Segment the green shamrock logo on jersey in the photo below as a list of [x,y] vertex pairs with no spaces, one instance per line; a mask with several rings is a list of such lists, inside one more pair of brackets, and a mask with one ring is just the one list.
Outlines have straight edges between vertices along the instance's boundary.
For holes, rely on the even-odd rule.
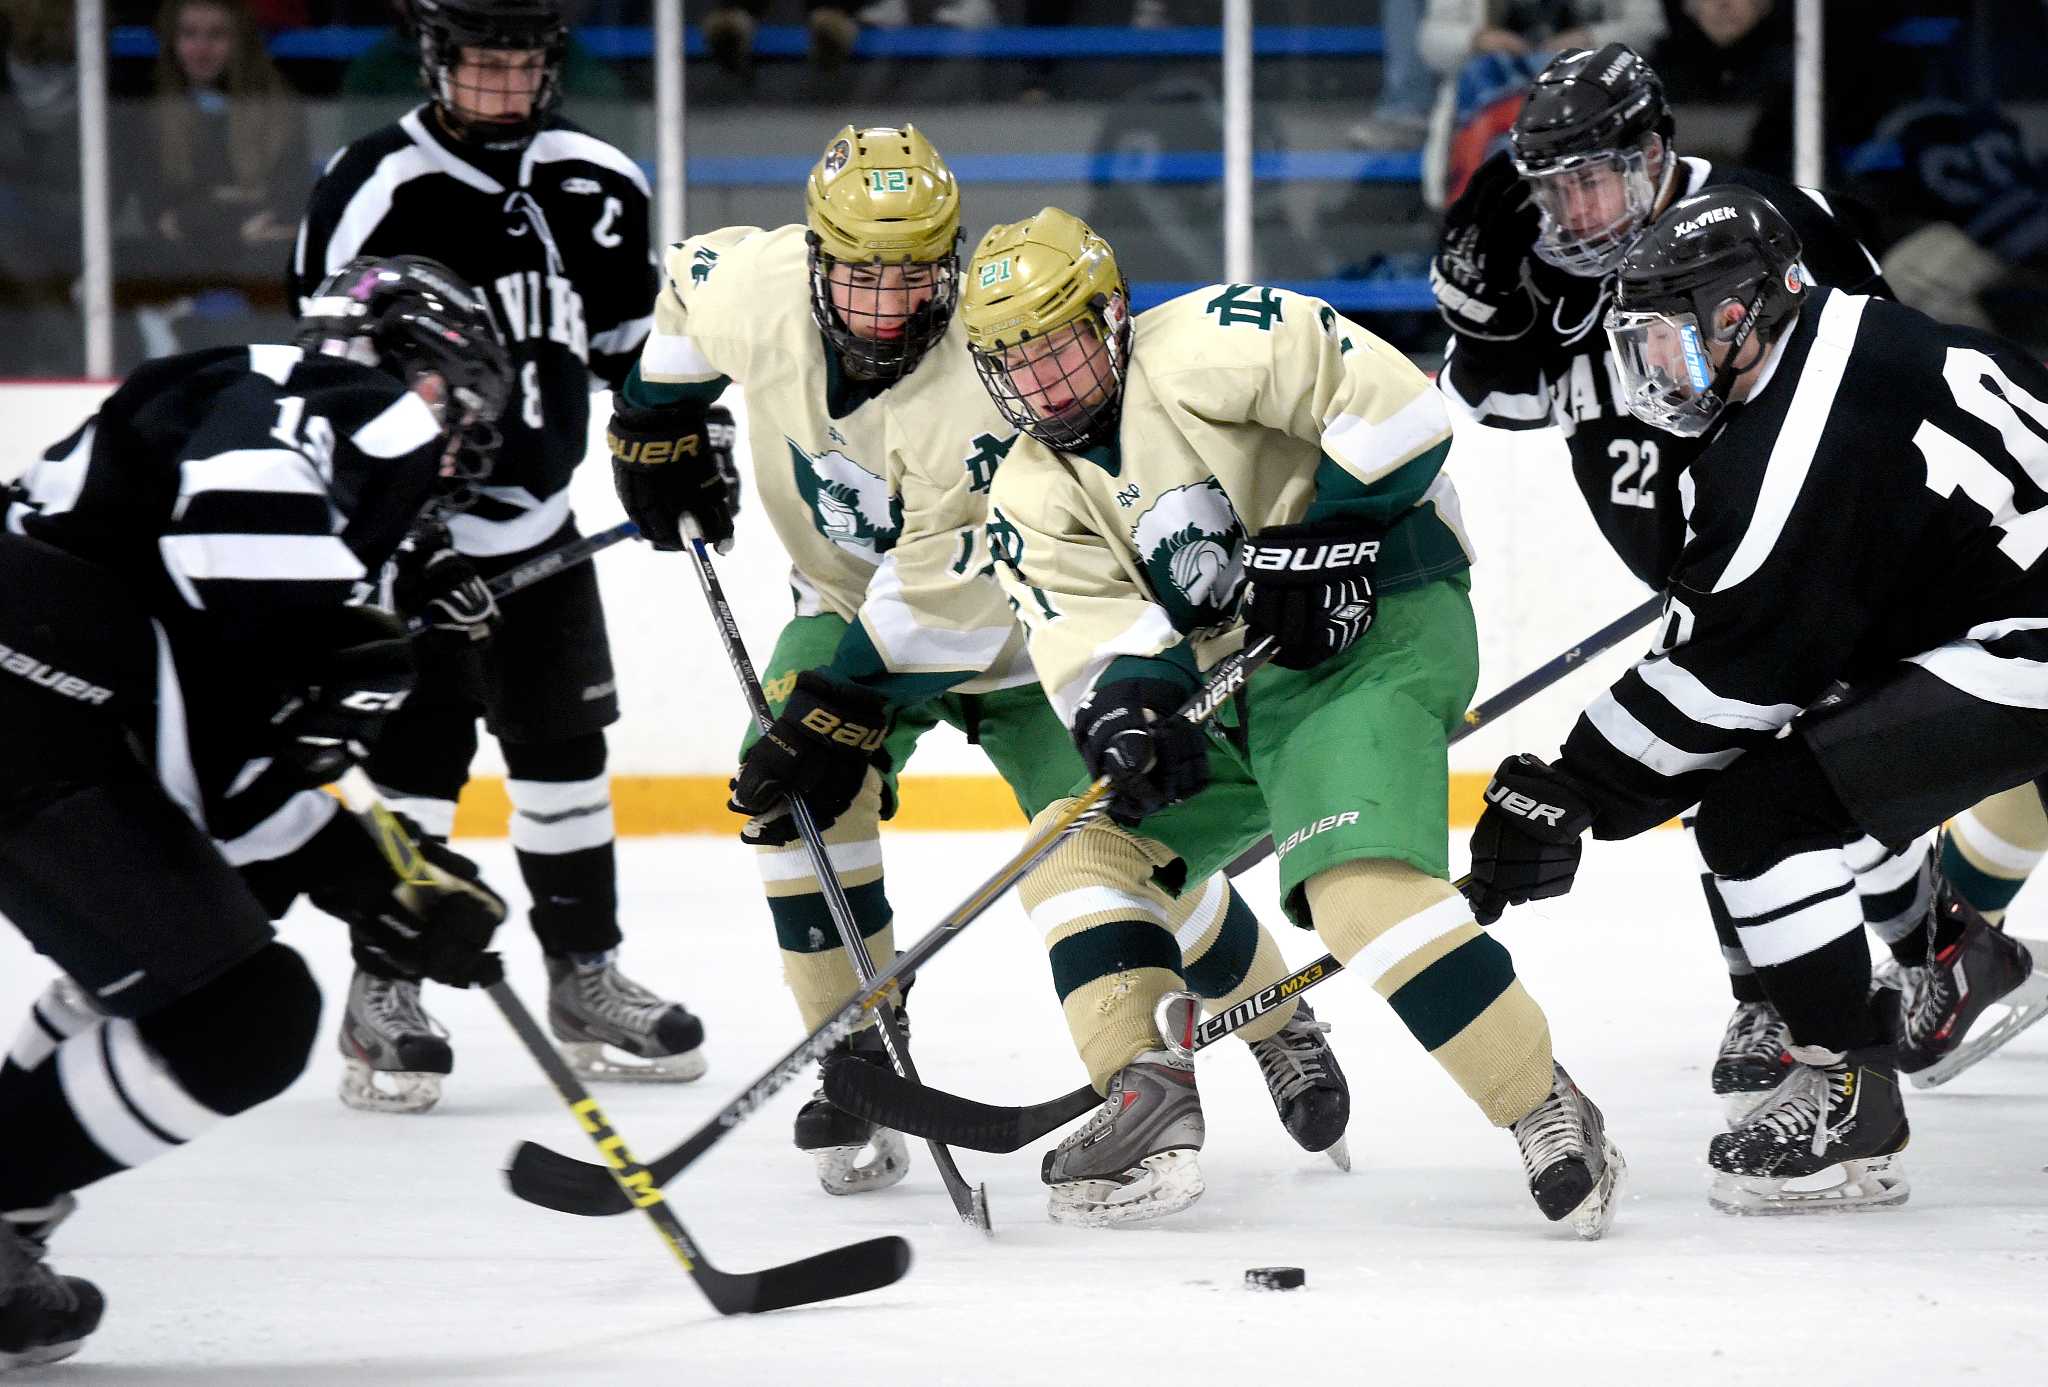
[[817,531],[850,554],[869,564],[879,565],[884,554],[894,547],[902,527],[901,499],[891,494],[885,482],[834,448],[814,456],[786,437],[798,490],[810,508]]
[[1244,582],[1243,551],[1245,531],[1221,484],[1213,478],[1167,491],[1139,518],[1133,532],[1136,548],[1151,587],[1178,630],[1189,633],[1227,625],[1235,620],[1237,601]]

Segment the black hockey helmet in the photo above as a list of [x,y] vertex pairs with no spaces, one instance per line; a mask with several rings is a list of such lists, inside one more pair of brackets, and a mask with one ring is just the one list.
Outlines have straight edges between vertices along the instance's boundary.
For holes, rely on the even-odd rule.
[[444,468],[445,509],[466,506],[489,471],[500,441],[496,423],[509,398],[514,369],[483,299],[445,266],[423,256],[359,257],[328,276],[304,305],[295,342],[305,350],[340,356],[384,370],[409,385],[428,372],[440,375],[448,389],[443,415],[456,446]]
[[[1624,405],[1638,418],[1667,431],[1691,437],[1703,433],[1727,404],[1727,393],[1740,371],[1754,364],[1803,307],[1810,280],[1801,261],[1801,243],[1791,224],[1767,198],[1744,187],[1722,186],[1672,204],[1627,253],[1616,272],[1614,305],[1604,321],[1621,375]],[[1751,337],[1757,339],[1758,351],[1742,360]],[[1712,352],[1725,344],[1725,354],[1717,366]]]
[[[423,81],[449,128],[461,138],[489,145],[518,145],[530,139],[561,98],[561,70],[566,54],[568,31],[560,0],[406,0],[418,41]],[[540,52],[540,74],[524,116],[494,117],[480,113],[525,87],[501,72],[499,84],[456,84],[456,72],[464,47],[507,53]]]
[[1660,77],[1635,50],[1619,42],[1598,48],[1566,51],[1537,76],[1509,135],[1515,167],[1530,184],[1542,220],[1535,254],[1554,267],[1586,277],[1607,273],[1649,221],[1677,169],[1670,147],[1673,122]]

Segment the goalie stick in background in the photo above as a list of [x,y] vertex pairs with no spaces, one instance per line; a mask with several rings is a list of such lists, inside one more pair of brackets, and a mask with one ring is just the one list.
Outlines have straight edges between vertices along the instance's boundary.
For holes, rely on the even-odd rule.
[[[1671,582],[1669,613],[1654,652],[1587,708],[1552,765],[1522,754],[1501,763],[1473,839],[1472,898],[1483,916],[1570,889],[1583,833],[1628,838],[1698,801],[1697,842],[1766,995],[1787,1022],[1794,1066],[1761,1109],[1708,1145],[1716,1205],[1737,1212],[1794,1212],[1903,1203],[1909,1190],[1896,1160],[1909,1132],[1896,1077],[1945,1039],[1873,991],[1853,871],[1860,843],[1908,844],[1972,804],[2048,771],[2047,565],[2039,521],[2048,502],[2048,372],[2016,346],[1985,333],[1943,325],[1888,301],[1810,285],[1790,221],[1759,193],[1727,187],[1674,203],[1623,258],[1607,328],[1628,407],[1648,424],[1706,445],[1693,467],[1692,539]],[[1985,996],[2008,992],[2032,970],[2027,951],[1946,892],[1939,907]]]
[[[288,273],[288,293],[299,299],[339,264],[360,253],[433,255],[480,288],[500,327],[516,373],[494,477],[416,562],[422,581],[397,600],[433,603],[436,577],[495,576],[578,534],[569,494],[572,471],[586,459],[592,388],[618,385],[645,337],[656,284],[645,179],[631,159],[558,113],[567,30],[561,0],[411,0],[427,102],[339,151],[313,188]],[[621,973],[614,833],[605,730],[620,714],[608,634],[595,572],[582,567],[486,611],[450,612],[420,644],[421,689],[399,714],[368,768],[376,784],[429,836],[446,840],[477,749],[480,717],[505,753],[512,844],[533,905],[528,918],[549,970],[548,1024],[584,1078],[685,1081],[703,1074],[703,1026],[688,1010]],[[419,1111],[432,1104],[454,1055],[413,986],[362,950],[338,1041],[346,1064],[342,1100],[372,1111]]]
[[511,378],[488,316],[443,267],[412,260],[349,265],[315,297],[342,296],[360,312],[312,319],[302,346],[261,345],[163,358],[140,366],[87,423],[33,465],[14,492],[0,554],[10,597],[0,614],[0,709],[9,724],[0,812],[0,911],[68,976],[36,1003],[0,1073],[0,1368],[53,1361],[74,1352],[103,1312],[98,1290],[43,1265],[50,1237],[83,1186],[174,1150],[216,1123],[279,1095],[302,1071],[319,1017],[320,994],[300,956],[273,937],[270,913],[238,864],[285,870],[404,974],[466,986],[496,978],[496,960],[483,952],[505,908],[464,860],[441,848],[429,853],[423,884],[400,892],[373,846],[316,790],[362,754],[413,684],[410,641],[393,618],[349,603],[354,586],[389,557],[444,479],[487,454]]
[[[611,424],[616,479],[626,508],[656,546],[681,547],[678,518],[687,513],[714,544],[731,538],[731,517],[696,440],[706,408],[731,384],[747,392],[756,491],[790,558],[795,611],[761,673],[777,722],[765,736],[748,732],[732,797],[757,856],[790,990],[808,1027],[832,1014],[857,981],[783,799],[793,789],[808,801],[875,965],[885,969],[896,953],[878,826],[895,811],[896,778],[924,731],[945,720],[981,746],[1029,814],[1074,791],[1087,777],[1033,675],[1011,607],[988,569],[986,494],[1016,436],[977,383],[953,309],[958,291],[959,190],[943,159],[916,128],[846,128],[830,140],[806,184],[804,225],[712,230],[670,250],[654,329]],[[1088,1020],[1138,964],[1227,1006],[1286,973],[1277,946],[1223,879],[1204,875],[1158,897],[1157,944],[1135,961],[1097,934],[1106,895],[1149,888],[1153,864],[1131,855],[1090,865],[1084,892],[1028,903],[1056,945],[1055,976],[1088,1071],[1103,1082],[1127,1060],[1132,1034]],[[1247,1033],[1288,1131],[1310,1151],[1337,1146],[1348,1118],[1348,1092],[1313,1017],[1288,1008]],[[901,1136],[838,1110],[819,1093],[798,1113],[795,1135],[829,1193],[853,1193],[895,1183],[907,1167]],[[867,1027],[842,1048],[859,1061],[885,1063],[880,1037]]]
[[[1272,829],[1286,911],[1375,989],[1492,1124],[1512,1130],[1538,1209],[1591,1239],[1605,1231],[1624,1167],[1597,1109],[1552,1057],[1548,1021],[1448,879],[1447,738],[1463,717],[1478,675],[1466,546],[1444,460],[1452,445],[1446,406],[1412,363],[1317,300],[1251,284],[1214,285],[1133,317],[1112,247],[1071,214],[1052,207],[985,236],[968,267],[961,312],[978,371],[996,404],[1022,433],[994,482],[988,525],[1001,576],[1027,626],[1036,671],[1091,768],[1117,788],[1114,821],[1085,824],[1025,882],[1025,900],[1060,898],[1075,865],[1123,854],[1199,879]],[[1081,1203],[1147,1179],[1169,1184],[1195,1163],[1202,1136],[1193,1069],[1169,1051],[1154,1018],[1169,975],[1133,969],[1129,985],[1101,1002],[1135,1043],[1101,1110],[1046,1159],[1057,1193]],[[1215,662],[1251,636],[1275,644],[1274,664],[1251,677],[1210,738],[1168,715]],[[1112,937],[1126,960],[1166,947],[1144,896],[1133,897]],[[1154,835],[1173,814],[1186,817],[1170,841]]]
[[[1558,429],[1589,511],[1618,557],[1651,588],[1662,589],[1686,540],[1687,472],[1702,443],[1663,432],[1631,416],[1613,383],[1618,379],[1602,326],[1620,257],[1656,215],[1677,199],[1717,188],[1746,187],[1772,200],[1797,231],[1813,281],[1858,294],[1891,295],[1876,261],[1825,194],[1746,169],[1724,167],[1677,153],[1673,118],[1656,71],[1625,44],[1561,54],[1539,75],[1510,134],[1510,148],[1487,163],[1449,211],[1430,277],[1452,338],[1438,384],[1455,413],[1482,426],[1511,430]],[[1915,844],[1859,848],[1858,889],[1868,924],[1892,952],[1903,1005],[1961,1040],[1951,966],[1933,957],[1951,940],[1939,937],[1930,837]],[[1786,1071],[1784,1019],[1770,1006],[1708,874],[1701,878],[1736,1000],[1709,1076],[1731,1122],[1768,1097]]]

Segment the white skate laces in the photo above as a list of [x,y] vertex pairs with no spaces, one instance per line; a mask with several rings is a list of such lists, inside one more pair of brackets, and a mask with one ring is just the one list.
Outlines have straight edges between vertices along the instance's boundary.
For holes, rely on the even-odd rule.
[[1323,1061],[1325,1049],[1318,1037],[1329,1032],[1330,1026],[1307,1015],[1305,1005],[1275,1034],[1250,1046],[1277,1105],[1283,1105],[1329,1077]]

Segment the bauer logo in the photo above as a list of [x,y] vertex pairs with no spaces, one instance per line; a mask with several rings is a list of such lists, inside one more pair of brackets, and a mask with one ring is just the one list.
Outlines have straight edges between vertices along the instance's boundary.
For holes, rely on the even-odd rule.
[[43,687],[60,696],[95,705],[104,704],[112,695],[112,690],[57,669],[27,654],[0,643],[0,669]]
[[1485,793],[1487,801],[1508,813],[1536,822],[1545,822],[1554,827],[1562,827],[1561,821],[1565,811],[1562,807],[1545,804],[1531,797],[1502,785],[1496,781],[1489,786]]
[[1283,858],[1291,851],[1313,837],[1346,826],[1355,824],[1360,820],[1357,811],[1346,811],[1338,814],[1326,816],[1310,824],[1297,829],[1284,840],[1276,844],[1276,856]]

